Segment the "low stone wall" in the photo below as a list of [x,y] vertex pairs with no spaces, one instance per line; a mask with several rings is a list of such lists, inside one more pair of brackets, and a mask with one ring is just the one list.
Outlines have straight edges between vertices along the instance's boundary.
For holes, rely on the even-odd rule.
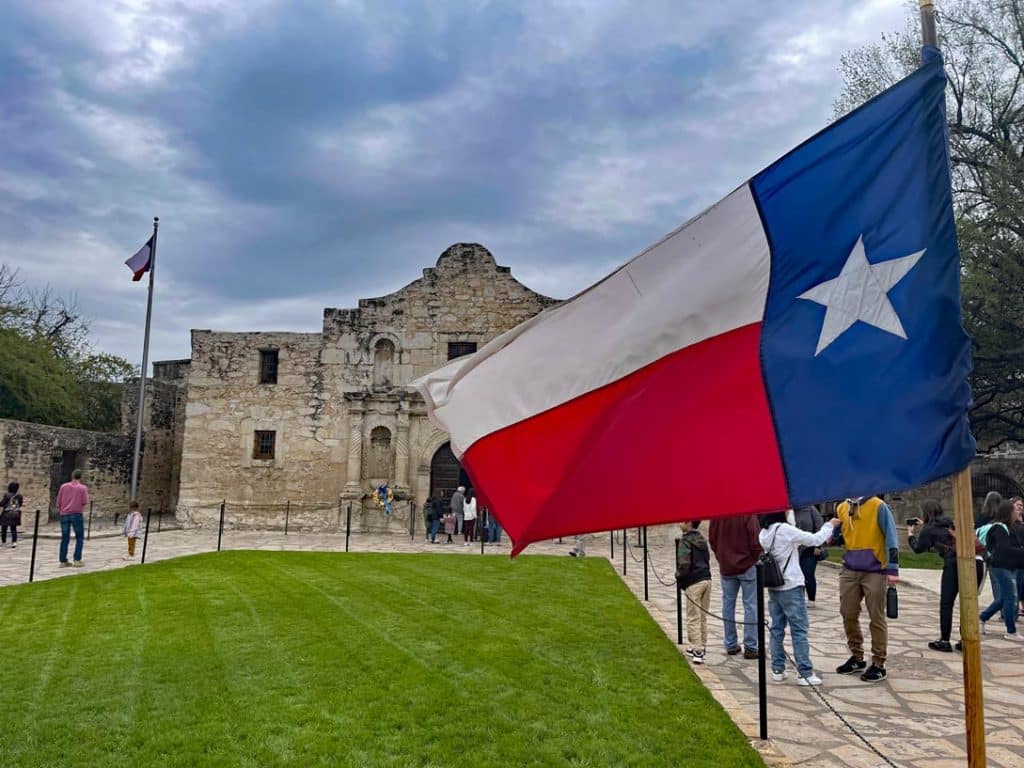
[[131,438],[115,434],[63,428],[4,419],[0,419],[0,448],[3,458],[3,486],[16,479],[20,484],[27,511],[42,510],[45,521],[51,502],[51,498],[63,477],[65,457],[70,468],[83,469],[83,481],[88,485],[96,514],[112,516],[116,512],[124,513],[128,505],[133,446]]

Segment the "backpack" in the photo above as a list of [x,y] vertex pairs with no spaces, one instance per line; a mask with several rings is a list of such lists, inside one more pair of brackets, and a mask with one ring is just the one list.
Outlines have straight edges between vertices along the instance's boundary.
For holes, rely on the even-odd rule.
[[988,540],[988,536],[994,526],[999,525],[1009,534],[1009,530],[1005,524],[1001,523],[988,523],[977,529],[976,534],[977,539],[984,547],[986,561],[990,559],[992,552],[991,546]]
[[692,548],[685,537],[681,537],[676,540],[676,571],[675,575],[677,582],[684,582],[689,576],[692,569]]

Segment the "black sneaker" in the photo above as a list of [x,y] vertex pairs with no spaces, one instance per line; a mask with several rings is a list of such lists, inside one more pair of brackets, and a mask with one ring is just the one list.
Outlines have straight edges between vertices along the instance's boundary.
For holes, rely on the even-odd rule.
[[941,652],[950,653],[954,650],[949,641],[945,640],[939,640],[937,641],[928,642],[928,647],[932,650]]
[[865,682],[879,682],[885,679],[887,675],[885,668],[872,664],[864,674],[860,675],[860,679]]
[[731,648],[726,649],[726,653],[731,656],[739,654],[741,650],[740,646],[736,646]]
[[756,650],[748,648],[744,648],[743,653],[743,659],[759,659],[759,652]]
[[845,663],[836,668],[836,673],[844,675],[853,674],[866,668],[868,664],[863,660],[851,656]]
[[954,647],[957,652],[962,652],[963,648],[962,641],[957,641]]

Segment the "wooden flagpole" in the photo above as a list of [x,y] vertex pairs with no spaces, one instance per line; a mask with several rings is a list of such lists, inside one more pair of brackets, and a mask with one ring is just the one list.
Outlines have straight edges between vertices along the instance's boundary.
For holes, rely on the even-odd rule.
[[[965,709],[966,742],[969,768],[985,768],[986,760],[983,683],[981,661],[978,592],[976,564],[971,470],[969,466],[953,475],[953,504],[958,574]],[[923,45],[938,47],[934,0],[919,0]]]

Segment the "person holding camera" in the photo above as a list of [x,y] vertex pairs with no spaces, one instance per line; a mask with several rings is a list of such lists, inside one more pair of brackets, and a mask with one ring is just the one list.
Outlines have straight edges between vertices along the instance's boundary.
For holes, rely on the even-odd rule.
[[[917,553],[933,550],[943,558],[941,578],[939,612],[940,638],[927,644],[931,650],[948,653],[954,650],[950,642],[953,620],[953,607],[958,594],[958,576],[954,526],[952,520],[944,515],[941,504],[932,498],[921,503],[922,518],[911,518],[907,519],[908,531],[908,542],[912,550]],[[979,587],[984,576],[984,562],[980,559],[976,559],[977,576]],[[956,649],[962,650],[961,642],[957,642]]]

